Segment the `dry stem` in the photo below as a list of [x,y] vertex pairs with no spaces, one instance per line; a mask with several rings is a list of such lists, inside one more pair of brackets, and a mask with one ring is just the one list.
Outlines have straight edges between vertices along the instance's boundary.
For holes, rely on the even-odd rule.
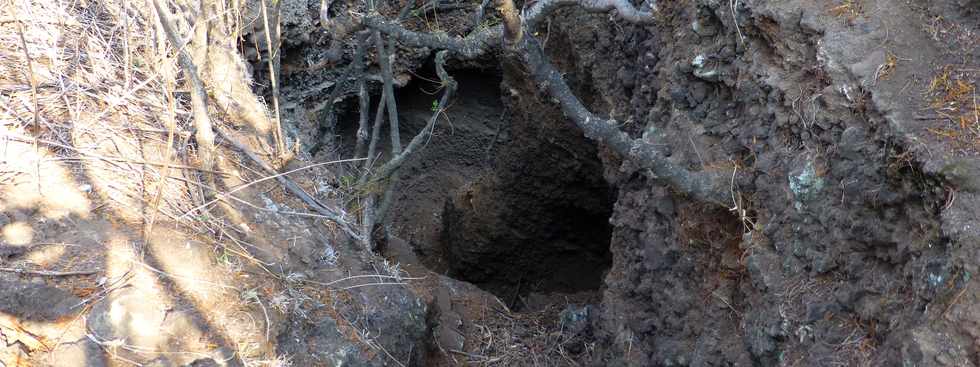
[[268,66],[272,90],[274,121],[273,136],[277,152],[279,159],[285,159],[287,151],[285,145],[282,133],[279,103],[279,90],[277,80],[277,74],[274,63],[278,56],[278,47],[273,45],[268,17],[267,5],[265,0],[261,0],[261,5],[265,39],[267,45],[268,59]]
[[[159,0],[153,0],[154,8],[167,37],[178,52],[178,60],[187,77],[191,82],[191,101],[196,132],[195,139],[198,145],[202,168],[206,171],[213,171],[215,160],[214,133],[208,113],[207,100],[207,94],[196,67],[191,58],[181,46],[182,44],[177,34],[174,26]],[[206,43],[198,47],[207,48]],[[207,27],[202,24],[198,27]]]

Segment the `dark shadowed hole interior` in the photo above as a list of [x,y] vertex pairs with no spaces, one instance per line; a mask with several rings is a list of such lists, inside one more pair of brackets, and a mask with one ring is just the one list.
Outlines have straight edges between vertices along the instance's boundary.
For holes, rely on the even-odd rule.
[[[558,294],[596,294],[611,263],[609,243],[611,229],[609,222],[615,193],[604,180],[596,149],[570,122],[558,120],[563,126],[550,126],[527,116],[548,113],[546,118],[557,119],[551,111],[519,111],[516,103],[502,101],[499,72],[465,69],[450,72],[459,84],[459,91],[424,148],[404,166],[389,221],[394,234],[410,247],[411,257],[394,257],[401,262],[417,261],[434,271],[473,283],[497,295],[512,307],[522,309],[533,307],[534,300]],[[405,145],[422,129],[441,92],[432,72],[415,76],[409,84],[397,91],[402,140]],[[355,108],[340,118],[338,129],[341,149],[353,149],[358,115]],[[386,127],[379,145],[387,152],[390,146]],[[392,257],[396,252],[388,248],[385,255]]]

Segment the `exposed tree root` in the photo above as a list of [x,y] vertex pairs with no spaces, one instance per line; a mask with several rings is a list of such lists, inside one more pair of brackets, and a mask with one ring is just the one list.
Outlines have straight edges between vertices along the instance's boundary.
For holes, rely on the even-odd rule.
[[436,54],[435,62],[437,74],[445,90],[426,125],[411,141],[404,151],[396,155],[378,170],[378,178],[384,178],[391,177],[391,182],[388,186],[384,200],[379,208],[377,215],[379,222],[383,221],[389,207],[391,206],[393,187],[397,180],[397,171],[402,165],[408,157],[415,153],[432,132],[438,119],[443,113],[447,107],[449,102],[456,90],[458,85],[456,81],[448,74],[444,68],[447,52],[442,50]]
[[[346,233],[356,240],[360,240],[361,236],[358,232],[352,229],[343,216],[331,210],[304,191],[300,186],[287,177],[278,174],[277,170],[227,131],[219,126],[212,126],[208,113],[207,91],[199,73],[197,65],[184,49],[173,24],[159,0],[154,0],[153,4],[161,23],[169,40],[177,50],[181,67],[191,82],[192,107],[196,131],[195,136],[201,158],[202,172],[212,172],[215,165],[216,148],[214,144],[214,129],[216,128],[222,137],[247,156],[268,173],[275,174],[276,180],[305,203],[322,216],[334,222]],[[198,24],[195,40],[198,44],[196,49],[201,52],[197,55],[200,60],[209,60],[206,53],[209,46],[206,33],[207,25]],[[208,192],[216,192],[213,175],[208,173],[207,185],[212,189]],[[201,8],[199,15],[201,20],[206,13],[206,8]]]
[[[372,10],[365,15],[356,17],[351,15],[329,18],[327,8],[321,8],[321,20],[328,31],[332,31],[335,37],[343,37],[349,32],[367,28],[389,36],[409,47],[425,47],[441,50],[439,56],[444,59],[448,53],[462,59],[478,57],[504,45],[503,50],[522,62],[537,85],[557,102],[565,115],[575,123],[588,138],[605,145],[622,157],[632,157],[631,161],[640,162],[636,168],[647,171],[652,176],[682,193],[702,201],[727,205],[735,179],[731,170],[705,171],[692,171],[664,155],[648,137],[633,138],[619,128],[621,122],[593,114],[572,92],[560,73],[546,57],[537,39],[529,31],[543,18],[561,7],[575,5],[591,12],[614,12],[626,21],[641,24],[654,23],[655,4],[650,11],[638,9],[625,0],[543,0],[535,3],[520,16],[512,0],[496,0],[495,5],[502,18],[502,25],[478,30],[466,37],[450,37],[445,35],[411,31],[394,22],[385,19]],[[391,160],[379,168],[375,175],[375,181],[397,178],[397,172],[406,155],[399,155],[400,142],[394,139],[397,132],[397,119],[391,119],[394,149]],[[379,61],[382,67],[389,115],[393,115],[395,108],[390,88],[390,67],[386,67],[389,61],[383,58]],[[380,209],[373,221],[384,216],[384,211]],[[385,48],[379,45],[379,55],[384,56]],[[422,133],[426,133],[432,127],[428,124]],[[376,41],[381,44],[380,37],[376,36]],[[411,153],[412,145],[405,153]],[[381,208],[388,206],[382,203]]]
[[[435,62],[437,75],[440,79],[444,91],[425,127],[415,135],[403,151],[400,145],[400,138],[397,146],[393,146],[391,159],[370,176],[370,170],[366,170],[359,183],[363,186],[369,182],[373,184],[384,184],[384,193],[379,204],[375,207],[377,200],[377,190],[370,190],[366,196],[362,218],[363,228],[365,234],[363,243],[368,248],[374,248],[371,236],[375,225],[383,222],[394,200],[394,190],[399,179],[399,169],[408,157],[417,152],[424,142],[431,134],[438,119],[444,112],[457,88],[457,83],[446,71],[444,67],[447,55],[447,51],[441,51],[436,54]],[[384,89],[382,100],[379,104],[369,150],[369,154],[373,154],[380,131],[382,116],[387,104],[394,104],[394,98],[386,98],[388,91]],[[397,121],[389,127],[394,132],[398,129],[397,120],[393,121]],[[391,74],[386,72],[386,78],[390,82]],[[379,48],[385,48],[380,41]],[[369,155],[368,160],[373,158]]]

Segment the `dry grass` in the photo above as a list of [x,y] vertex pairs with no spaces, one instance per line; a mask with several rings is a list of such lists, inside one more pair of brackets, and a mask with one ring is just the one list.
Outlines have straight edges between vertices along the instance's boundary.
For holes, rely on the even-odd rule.
[[[56,162],[67,170],[78,185],[91,185],[99,197],[96,204],[104,211],[116,214],[124,223],[149,223],[155,219],[178,222],[197,233],[225,237],[223,232],[236,232],[226,221],[198,208],[215,190],[202,182],[197,149],[192,140],[192,119],[185,91],[186,76],[178,73],[176,54],[157,25],[152,10],[137,2],[117,0],[63,2],[36,0],[11,2],[0,8],[0,139],[35,144],[43,160]],[[221,86],[214,91],[226,103],[237,103],[239,114],[258,115],[252,120],[269,118],[248,88],[248,79],[235,73],[245,66],[225,49],[210,51],[211,64],[232,65],[207,76]],[[219,114],[212,115],[214,125],[236,125]],[[263,123],[251,123],[255,133],[268,132]],[[180,17],[178,28],[185,34],[190,31],[190,26]],[[234,34],[241,35],[241,24],[235,24]],[[187,212],[193,212],[193,218],[180,218]]]
[[890,77],[892,72],[894,71],[898,64],[899,58],[893,53],[889,51],[886,55],[885,62],[880,65],[876,70],[874,78],[875,84],[880,80],[886,80]]
[[830,13],[837,17],[846,19],[849,23],[855,20],[864,13],[863,7],[860,0],[843,0],[840,4],[831,8]]
[[452,350],[441,350],[445,357],[457,365],[502,366],[569,366],[582,365],[595,358],[594,351],[594,341],[591,335],[581,335],[567,330],[569,326],[562,323],[560,314],[570,304],[583,304],[588,301],[576,298],[583,295],[566,295],[571,298],[566,302],[555,300],[534,311],[513,312],[501,305],[489,304],[483,305],[483,315],[475,315],[472,327],[468,329],[466,351]]
[[[124,1],[75,2],[65,3],[45,1],[18,1],[4,9],[3,18],[17,20],[0,24],[0,106],[0,119],[4,126],[3,132],[8,139],[27,138],[50,150],[53,159],[65,160],[81,181],[89,181],[113,208],[132,220],[142,219],[141,206],[163,177],[161,164],[140,164],[150,161],[162,164],[167,128],[161,118],[173,112],[177,117],[176,129],[179,134],[187,134],[187,110],[179,103],[170,111],[167,95],[161,92],[173,77],[173,60],[156,56],[163,53],[147,34],[153,34],[152,21]],[[191,199],[176,190],[166,190],[160,209],[164,216],[175,216]],[[174,184],[189,179],[185,171],[168,177]],[[184,143],[177,150],[193,158],[193,148]],[[23,29],[24,41],[19,40],[18,28]],[[24,68],[29,56],[32,68]],[[36,84],[36,95],[31,87]]]
[[[179,218],[203,202],[214,190],[202,182],[186,94],[185,75],[179,74],[173,48],[157,27],[154,13],[142,2],[122,0],[86,0],[74,1],[20,0],[0,4],[0,146],[5,147],[0,158],[0,173],[25,171],[23,161],[37,161],[38,195],[52,199],[60,185],[85,194],[75,195],[87,199],[83,211],[105,217],[110,223],[137,233],[155,219],[178,227],[190,237],[199,236],[211,243],[228,268],[241,268],[241,263],[259,263],[235,237],[241,230],[234,222],[205,210],[196,211],[191,218]],[[13,191],[18,180],[0,181],[0,202],[4,210],[29,208],[39,203],[18,203],[7,199],[20,194]],[[242,360],[245,365],[283,365],[289,361],[276,356],[255,354],[256,361]],[[254,306],[264,309],[266,302],[255,297],[242,300],[242,308]],[[73,289],[80,297],[95,294],[98,288]],[[63,170],[65,179],[51,186],[52,177]],[[211,120],[215,125],[230,125],[217,114]],[[108,253],[85,254],[108,262]],[[25,145],[32,147],[16,157],[15,147]],[[183,19],[178,28],[187,35],[190,27]],[[236,86],[248,85],[239,75]],[[236,269],[223,269],[227,275],[237,273]],[[233,78],[230,71],[220,77]],[[227,56],[216,52],[214,57]]]
[[929,120],[940,121],[941,126],[928,128],[934,135],[953,144],[956,148],[976,152],[980,151],[980,102],[977,97],[977,72],[966,69],[960,69],[947,65],[938,72],[930,82],[925,97],[928,104],[927,109],[936,115],[923,118]]

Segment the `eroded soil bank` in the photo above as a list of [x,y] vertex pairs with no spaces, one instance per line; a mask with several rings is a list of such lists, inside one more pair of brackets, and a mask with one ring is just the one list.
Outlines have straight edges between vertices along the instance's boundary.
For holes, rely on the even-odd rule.
[[[397,190],[395,215],[391,223],[393,234],[407,241],[428,269],[473,283],[505,300],[510,307],[528,307],[527,294],[534,293],[597,291],[603,275],[610,265],[609,244],[613,191],[602,178],[602,167],[593,144],[576,132],[573,125],[559,117],[547,106],[532,109],[519,105],[517,97],[502,99],[499,71],[483,72],[460,70],[455,72],[461,92],[441,118],[435,134],[428,138],[424,149],[407,164]],[[398,96],[400,117],[409,136],[415,136],[432,114],[433,94],[439,85],[424,81],[428,77],[422,74],[417,80],[400,89]],[[353,141],[355,126],[343,128],[341,141]]]
[[[950,94],[957,84],[975,92],[977,52],[975,2],[943,1],[922,5],[894,1],[858,2],[698,2],[660,3],[657,26],[643,27],[573,9],[563,9],[542,33],[548,54],[588,107],[625,123],[622,129],[657,142],[676,163],[703,170],[734,166],[752,179],[731,187],[732,202],[724,207],[695,201],[665,188],[628,158],[617,157],[584,140],[518,68],[492,72],[495,60],[483,61],[479,79],[472,70],[458,69],[462,93],[424,152],[415,159],[399,194],[399,209],[409,215],[393,218],[394,233],[406,240],[430,269],[477,284],[518,309],[537,292],[601,291],[590,320],[597,352],[587,354],[591,362],[637,365],[975,365],[978,361],[977,231],[966,224],[976,219],[976,129],[940,116],[951,113],[968,117],[973,103]],[[407,114],[427,115],[431,97],[403,92]]]
[[[421,148],[401,170],[392,211],[377,229],[378,251],[364,248],[337,224],[309,214],[310,205],[287,191],[224,137],[217,142],[218,193],[234,190],[237,202],[208,206],[185,87],[126,64],[101,37],[127,27],[151,32],[154,17],[124,2],[18,3],[22,13],[53,17],[26,25],[26,42],[3,21],[2,84],[5,130],[0,197],[3,269],[0,280],[0,329],[0,365],[28,360],[44,366],[160,365],[435,366],[475,365],[714,366],[979,366],[980,356],[980,116],[977,101],[980,48],[977,0],[743,1],[656,1],[655,23],[638,26],[615,15],[564,6],[526,35],[539,38],[547,56],[589,110],[616,121],[621,131],[655,146],[669,163],[696,172],[733,172],[725,202],[706,202],[669,187],[633,154],[620,154],[583,136],[516,57],[496,49],[477,59],[447,62],[460,88]],[[281,169],[321,205],[357,224],[367,186],[357,185],[361,162],[310,166],[352,156],[358,118],[356,78],[346,73],[357,45],[351,37],[335,41],[318,26],[320,0],[275,1],[281,16],[280,107],[288,141],[302,149]],[[430,49],[394,44],[394,69],[403,145],[422,128],[439,96]],[[404,27],[462,37],[480,26],[471,21],[476,0],[407,10]],[[261,2],[247,2],[252,29],[242,30],[249,42],[212,48],[212,57],[247,55],[256,92],[272,101],[267,58],[256,26]],[[260,152],[268,136],[226,112],[211,111],[214,121]],[[52,51],[48,60],[38,55],[36,91],[22,65],[19,42]],[[377,54],[371,49],[364,70],[373,113],[381,92]],[[363,14],[363,3],[332,1],[327,15]],[[158,46],[134,33],[120,36],[144,54]],[[378,13],[394,18],[406,2],[378,2]],[[173,149],[174,169],[169,178],[154,163]],[[50,105],[33,115],[31,92]],[[29,339],[56,341],[48,351]],[[71,27],[72,32],[48,32],[49,25]],[[389,155],[388,139],[381,139],[380,155]],[[49,269],[84,272],[52,276]],[[70,13],[79,24],[56,17]]]

